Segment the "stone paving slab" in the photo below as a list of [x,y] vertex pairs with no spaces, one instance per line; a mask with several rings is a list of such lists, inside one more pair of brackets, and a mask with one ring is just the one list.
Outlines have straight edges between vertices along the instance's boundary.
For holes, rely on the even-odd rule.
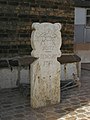
[[30,100],[28,95],[28,97],[24,96],[20,92],[18,88],[8,89],[6,89],[0,90],[0,120],[90,120],[90,71],[86,72],[89,74],[84,74],[86,70],[83,70],[81,80],[80,78],[82,85],[81,83],[81,88],[76,88],[70,89],[61,93],[62,96],[61,103],[60,103],[56,105],[45,107],[37,109],[32,109],[30,106]]

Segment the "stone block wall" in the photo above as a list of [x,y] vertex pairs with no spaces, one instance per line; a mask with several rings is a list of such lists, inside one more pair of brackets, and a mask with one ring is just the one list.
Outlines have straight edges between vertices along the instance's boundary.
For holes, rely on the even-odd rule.
[[30,55],[30,53],[32,49],[30,43],[31,34],[32,30],[31,31],[31,26],[33,22],[52,22],[50,23],[60,22],[62,25],[62,35],[63,41],[62,48],[61,48],[63,53],[69,53],[73,52],[73,45],[74,19],[74,13],[73,0],[0,0],[0,57],[10,57],[20,55]]

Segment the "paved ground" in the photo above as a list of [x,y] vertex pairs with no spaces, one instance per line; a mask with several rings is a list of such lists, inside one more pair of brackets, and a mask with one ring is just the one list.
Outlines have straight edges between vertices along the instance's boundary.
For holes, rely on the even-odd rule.
[[[29,97],[25,97],[23,94],[22,95],[18,89],[8,89],[0,90],[0,120],[90,120],[90,70],[87,64],[87,68],[89,69],[84,69],[82,70],[82,74],[81,81],[82,85],[80,89],[79,88],[75,88],[62,92],[62,94],[61,103],[59,104],[47,107],[38,109],[35,109],[35,110],[30,107]],[[85,68],[85,66],[84,64],[83,68]]]

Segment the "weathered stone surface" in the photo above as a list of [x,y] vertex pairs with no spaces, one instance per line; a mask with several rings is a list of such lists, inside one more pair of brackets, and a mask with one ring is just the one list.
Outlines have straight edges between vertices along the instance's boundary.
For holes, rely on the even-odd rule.
[[41,23],[43,24],[38,23],[34,23],[32,26],[33,30],[34,29],[31,36],[31,43],[33,50],[31,54],[33,57],[37,57],[39,59],[37,60],[31,64],[31,105],[33,108],[37,108],[39,107],[48,105],[53,104],[60,102],[60,64],[57,60],[57,57],[61,56],[60,48],[61,46],[61,31],[60,33],[61,28],[61,24],[59,23],[52,24],[50,23]]
[[0,69],[0,88],[11,88],[16,87],[16,82],[18,78],[18,72],[16,68],[13,68],[12,71],[9,67],[8,69],[6,68],[2,69]]

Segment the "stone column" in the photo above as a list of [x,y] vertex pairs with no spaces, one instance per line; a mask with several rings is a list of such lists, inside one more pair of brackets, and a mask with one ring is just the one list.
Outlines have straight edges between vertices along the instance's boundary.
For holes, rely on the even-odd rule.
[[36,108],[49,105],[51,104],[55,104],[60,102],[60,67],[60,63],[56,60],[58,59],[56,58],[61,56],[61,52],[60,49],[62,41],[61,38],[61,31],[60,33],[61,28],[61,24],[59,23],[52,24],[50,23],[33,23],[32,28],[33,29],[31,37],[31,45],[33,49],[32,53],[30,54],[34,57],[35,57],[39,58],[31,64],[31,106],[34,108]]

